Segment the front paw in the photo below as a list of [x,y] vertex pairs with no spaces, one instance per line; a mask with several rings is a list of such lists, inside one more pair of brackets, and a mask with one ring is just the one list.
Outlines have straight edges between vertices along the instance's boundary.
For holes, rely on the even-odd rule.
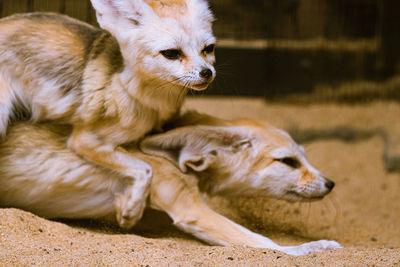
[[121,194],[116,197],[116,203],[115,201],[116,209],[116,218],[118,223],[120,227],[127,230],[133,227],[142,217],[144,210],[146,206],[146,198],[133,199],[129,194]]
[[328,250],[340,248],[344,248],[338,242],[330,240],[318,240],[320,241],[315,241],[292,247],[288,247],[286,251],[283,251],[288,254],[297,256],[304,255],[315,252],[322,252]]
[[310,254],[308,253],[317,252],[322,252],[328,250],[339,248],[344,248],[338,242],[331,240],[318,240],[320,241],[315,241],[303,244],[299,246],[299,252],[303,253],[299,255],[301,255]]

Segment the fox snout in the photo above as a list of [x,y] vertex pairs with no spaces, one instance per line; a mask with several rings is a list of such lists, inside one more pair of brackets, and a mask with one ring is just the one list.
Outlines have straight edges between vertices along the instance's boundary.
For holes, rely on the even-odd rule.
[[335,183],[333,181],[325,177],[324,176],[325,182],[325,186],[329,192],[332,191],[333,187],[334,189]]
[[308,201],[317,200],[322,198],[331,192],[335,185],[333,181],[319,174],[310,174],[308,178],[302,177],[296,184],[286,191],[286,197],[293,201]]
[[203,83],[208,85],[214,80],[215,76],[215,69],[212,67],[204,67],[199,73],[199,77],[205,82]]
[[200,91],[206,89],[209,85],[214,79],[216,75],[215,71],[216,70],[212,67],[206,66],[208,67],[202,67],[198,72],[199,81],[197,82],[195,82],[190,86],[192,89]]
[[208,68],[203,68],[203,70],[199,73],[201,78],[202,78],[208,81],[208,79],[209,81],[211,77],[212,79],[213,74],[212,70]]

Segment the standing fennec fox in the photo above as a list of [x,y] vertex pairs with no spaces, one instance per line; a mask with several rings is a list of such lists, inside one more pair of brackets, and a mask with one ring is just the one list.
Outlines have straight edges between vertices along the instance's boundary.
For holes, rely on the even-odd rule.
[[16,15],[0,20],[0,137],[5,137],[10,121],[28,113],[31,122],[50,120],[71,124],[74,128],[68,140],[68,147],[87,160],[132,178],[133,193],[121,201],[122,216],[133,224],[141,217],[149,190],[152,168],[146,163],[119,147],[120,144],[137,141],[150,131],[159,128],[178,112],[188,88],[204,90],[215,77],[214,38],[211,27],[213,18],[204,0],[92,0],[101,30],[63,15],[40,13]]
[[[303,255],[309,253],[342,247],[337,242],[325,240],[314,241],[297,246],[279,246],[268,238],[252,232],[210,209],[201,196],[200,191],[212,194],[236,196],[254,196],[273,197],[295,201],[319,200],[332,190],[334,183],[324,177],[308,163],[303,149],[293,141],[287,133],[263,123],[246,120],[223,122],[208,117],[202,118],[188,114],[183,117],[182,122],[189,125],[177,128],[158,135],[146,137],[141,143],[141,148],[147,155],[133,150],[137,157],[147,161],[153,166],[153,176],[149,201],[151,207],[164,211],[171,217],[178,228],[211,244],[224,245],[232,244],[274,249],[294,255]],[[0,144],[0,207],[18,207],[49,218],[95,218],[110,217],[117,220],[122,227],[131,227],[121,216],[118,203],[123,195],[131,193],[126,180],[119,175],[89,163],[68,150],[65,143],[70,129],[46,124],[32,125],[21,123],[12,127],[6,141]]]

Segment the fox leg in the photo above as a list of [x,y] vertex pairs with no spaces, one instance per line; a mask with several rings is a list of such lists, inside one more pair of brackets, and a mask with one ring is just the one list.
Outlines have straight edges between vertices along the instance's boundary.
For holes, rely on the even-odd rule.
[[[183,174],[167,172],[168,178],[159,178],[159,174],[155,172],[152,184],[150,201],[151,205],[167,212],[173,220],[175,225],[182,230],[193,235],[202,240],[210,244],[227,246],[230,245],[240,245],[261,248],[266,248],[281,251],[291,255],[304,255],[309,253],[322,251],[330,249],[341,248],[340,244],[334,241],[321,240],[303,244],[299,246],[281,246],[275,243],[271,240],[259,234],[252,232],[244,227],[237,224],[212,210],[202,199],[198,191],[193,188],[189,188],[182,177],[177,179]],[[168,197],[165,196],[168,191]]]
[[112,170],[133,180],[128,182],[128,187],[123,194],[117,196],[117,218],[122,228],[129,228],[136,224],[141,218],[146,205],[147,198],[150,191],[152,172],[152,167],[145,162],[133,156],[133,154],[124,150],[124,149],[100,142],[98,136],[94,133],[83,131],[76,131],[74,130],[68,141],[68,146],[76,153],[89,161],[101,166]]

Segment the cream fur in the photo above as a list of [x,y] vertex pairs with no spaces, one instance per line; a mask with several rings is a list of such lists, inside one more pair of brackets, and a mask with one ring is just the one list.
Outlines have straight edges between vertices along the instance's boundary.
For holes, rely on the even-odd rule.
[[[337,242],[324,240],[316,241],[296,246],[279,246],[269,239],[246,229],[210,209],[200,196],[200,190],[214,194],[235,196],[252,195],[281,198],[293,201],[307,201],[321,198],[330,192],[331,188],[325,187],[329,181],[308,163],[302,149],[282,130],[250,121],[226,122],[206,119],[147,138],[140,144],[146,155],[131,148],[126,148],[136,157],[153,165],[153,176],[149,201],[149,207],[164,211],[171,217],[178,228],[210,244],[223,245],[232,244],[274,249],[293,255],[303,255],[308,253],[342,247]],[[0,204],[4,207],[18,207],[49,218],[101,218],[116,219],[120,226],[126,228],[132,227],[130,217],[126,218],[125,209],[136,209],[135,205],[122,208],[134,195],[134,185],[132,180],[118,174],[85,161],[68,150],[65,144],[70,129],[47,125],[19,124],[12,128],[5,142],[0,145]],[[280,161],[281,157],[294,157],[300,161],[299,167],[293,168]]]

